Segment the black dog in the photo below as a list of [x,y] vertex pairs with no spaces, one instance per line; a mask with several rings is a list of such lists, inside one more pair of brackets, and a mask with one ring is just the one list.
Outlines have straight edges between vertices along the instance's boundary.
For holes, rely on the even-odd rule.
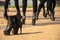
[[17,34],[18,33],[18,29],[19,27],[22,28],[22,24],[21,19],[22,18],[19,7],[19,0],[14,0],[16,9],[17,11],[17,15],[13,16],[8,16],[7,14],[8,10],[7,12],[8,8],[8,5],[10,0],[5,0],[4,11],[4,18],[6,18],[8,23],[8,24],[5,30],[4,31],[5,36],[6,35],[10,35],[10,33],[13,27],[13,34]]
[[[14,35],[17,34],[18,34],[18,30],[20,27],[20,33],[22,33],[22,23],[20,19],[19,20],[19,16],[18,18],[16,14],[15,16],[8,16],[7,23],[8,21],[6,29],[4,31],[5,36],[6,35],[10,35],[11,29],[12,31]],[[12,29],[13,29],[14,30],[12,30]]]

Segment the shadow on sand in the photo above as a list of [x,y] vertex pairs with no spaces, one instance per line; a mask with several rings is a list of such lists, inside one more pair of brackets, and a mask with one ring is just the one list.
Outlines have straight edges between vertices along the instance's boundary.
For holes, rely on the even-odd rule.
[[[23,33],[20,35],[22,35],[34,34],[42,33],[44,32],[29,32],[27,33]],[[18,34],[19,36],[20,34]]]
[[[45,22],[40,22],[39,24],[39,22],[34,25],[35,26],[40,26],[51,25],[56,24],[60,24],[60,17],[56,17],[56,20],[55,21]],[[29,28],[32,24],[33,23],[29,24],[25,24],[25,25],[29,25]],[[43,19],[43,20],[47,18],[40,18],[38,19]],[[48,19],[50,19],[49,17]]]
[[[18,33],[17,35],[28,35],[35,34],[44,33],[42,32],[28,32],[26,33],[21,33],[23,34]],[[8,36],[13,36],[13,34],[9,34],[11,35],[5,35]]]
[[60,17],[56,17],[56,20],[55,21],[47,22],[39,23],[34,26],[39,26],[50,25],[56,24],[60,24]]

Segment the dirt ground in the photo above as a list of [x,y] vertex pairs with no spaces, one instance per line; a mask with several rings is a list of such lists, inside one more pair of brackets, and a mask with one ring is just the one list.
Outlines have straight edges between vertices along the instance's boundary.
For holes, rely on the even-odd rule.
[[[22,34],[14,35],[11,33],[11,35],[9,36],[4,35],[3,32],[6,27],[7,23],[6,19],[4,19],[3,14],[3,8],[0,8],[1,9],[0,14],[0,40],[60,40],[60,7],[56,7],[55,12],[55,16],[56,20],[54,21],[50,21],[52,20],[48,17],[49,18],[45,18],[41,15],[43,15],[41,10],[41,13],[39,14],[39,18],[36,22],[36,25],[34,27],[32,24],[32,14],[33,14],[31,10],[33,9],[31,8],[27,8],[26,16],[27,16],[25,25],[23,25]],[[15,11],[17,10],[10,8],[10,10],[9,8],[10,12],[8,12],[8,15],[14,14],[13,15],[17,13]],[[19,32],[20,34],[20,29]],[[12,12],[12,10],[13,10],[13,11]],[[30,11],[29,12],[29,10],[30,10]],[[21,12],[22,14],[22,11]]]

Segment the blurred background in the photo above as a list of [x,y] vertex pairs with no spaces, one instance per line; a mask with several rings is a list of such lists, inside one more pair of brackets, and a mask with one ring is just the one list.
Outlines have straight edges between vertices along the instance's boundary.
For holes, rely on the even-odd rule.
[[[14,0],[10,0],[9,5],[11,7],[15,6],[14,5]],[[29,4],[26,4],[30,7],[32,7],[32,0],[28,0],[27,3]],[[0,0],[0,7],[4,5],[5,1],[6,0]],[[21,8],[22,6],[22,0],[19,0],[19,4]],[[60,0],[56,0],[58,7],[60,4]],[[39,4],[39,0],[38,0],[38,4]]]

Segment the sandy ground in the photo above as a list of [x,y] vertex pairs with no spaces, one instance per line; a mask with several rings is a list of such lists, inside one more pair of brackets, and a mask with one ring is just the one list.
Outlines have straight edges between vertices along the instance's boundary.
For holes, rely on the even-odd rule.
[[[60,8],[57,7],[55,10],[55,14],[56,20],[54,21],[50,21],[52,20],[48,17],[49,18],[44,18],[42,15],[43,15],[41,10],[41,14],[40,13],[39,18],[36,22],[36,25],[34,27],[32,24],[32,11],[30,11],[26,12],[26,16],[27,16],[26,20],[26,24],[24,26],[23,24],[22,34],[14,35],[13,36],[12,32],[10,36],[7,36],[3,34],[3,30],[4,30],[7,24],[6,18],[5,20],[3,17],[3,11],[0,11],[0,40],[60,40]],[[14,11],[12,12],[8,12],[10,16],[13,12],[13,16],[16,12]],[[32,9],[28,8],[26,9],[30,10]],[[9,9],[12,10],[14,9]],[[22,13],[22,12],[21,11],[21,13]],[[19,30],[19,32],[20,32],[20,31]]]

